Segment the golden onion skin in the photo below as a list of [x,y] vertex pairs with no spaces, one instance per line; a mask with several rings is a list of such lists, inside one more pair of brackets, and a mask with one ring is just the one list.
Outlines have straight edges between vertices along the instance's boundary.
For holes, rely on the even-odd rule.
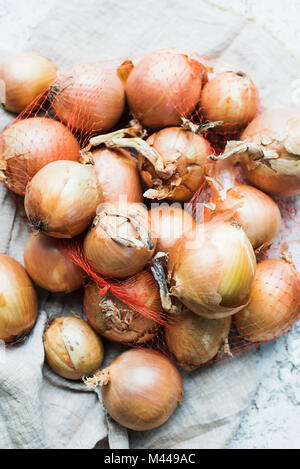
[[19,336],[28,332],[34,325],[38,312],[38,302],[36,293],[31,281],[22,265],[9,256],[0,253],[0,332],[0,340],[7,342],[12,341]]

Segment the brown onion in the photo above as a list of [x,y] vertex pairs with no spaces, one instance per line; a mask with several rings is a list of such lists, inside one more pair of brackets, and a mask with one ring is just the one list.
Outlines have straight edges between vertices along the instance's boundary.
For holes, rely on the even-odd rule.
[[4,182],[9,189],[21,195],[25,194],[26,185],[37,172],[43,167],[50,162],[63,159],[66,160],[78,161],[80,154],[80,148],[79,144],[71,132],[61,123],[52,119],[40,117],[34,117],[16,121],[7,128],[0,137],[0,180]]
[[227,338],[229,333],[231,322],[231,317],[227,317],[220,319],[209,319],[201,317],[191,312],[185,307],[177,302],[177,312],[174,321],[165,327],[165,332],[166,342],[170,351],[173,353],[179,366],[185,370],[194,370],[215,357]]
[[85,280],[84,272],[68,258],[61,244],[60,240],[35,232],[27,240],[24,251],[24,262],[26,270],[34,282],[41,287],[49,291],[56,293],[69,293],[81,287]]
[[48,364],[55,373],[67,379],[74,380],[78,380],[86,376],[92,375],[99,367],[103,360],[104,349],[101,340],[87,323],[81,319],[76,317],[61,317],[54,320],[45,332],[43,340],[46,360]]
[[258,112],[259,106],[259,97],[257,88],[247,75],[242,72],[229,71],[218,74],[204,86],[201,97],[201,110],[206,119],[213,122],[218,121],[223,121],[223,123],[215,128],[215,132],[230,132],[239,130],[252,120]]
[[31,281],[23,267],[15,260],[9,256],[0,253],[0,340],[9,342],[26,333],[33,327],[38,313],[38,303],[36,293]]
[[180,374],[173,364],[164,356],[156,351],[143,349],[132,349],[121,354],[104,370],[97,373],[95,377],[85,381],[90,389],[100,385],[103,402],[110,416],[118,423],[130,429],[140,431],[148,430],[158,427],[167,421],[183,398],[183,392]]
[[3,93],[1,97],[1,101],[7,110],[17,113],[21,112],[51,84],[55,80],[58,70],[57,66],[48,58],[38,54],[32,53],[23,53],[7,58],[0,66],[0,81]]
[[173,204],[173,205],[160,204],[159,206],[155,207],[150,210],[151,225],[154,237],[157,241],[156,252],[169,252],[178,239],[182,238],[183,234],[188,232],[195,228],[196,223],[190,214],[177,205]]
[[203,81],[203,74],[206,68],[201,61],[202,57],[191,54],[190,52],[172,49],[170,50],[160,50],[151,53],[141,60],[133,70],[128,79],[126,87],[126,93],[130,109],[134,117],[144,126],[153,129],[158,129],[169,126],[175,126],[181,124],[181,116],[185,116],[189,113],[194,110],[200,99],[201,92]]
[[61,238],[70,238],[79,234],[87,228],[95,215],[98,204],[101,202],[101,191],[93,167],[70,161],[55,161],[42,168],[33,178],[26,188],[25,201],[25,210],[30,223],[35,230],[41,231],[50,236]]
[[226,317],[233,314],[245,307],[248,302],[248,297],[255,273],[256,261],[253,249],[243,229],[235,222],[212,222],[199,225],[192,231],[176,242],[172,249],[169,257],[168,274],[168,279],[170,286],[170,293],[175,296],[188,308],[197,315],[213,319]]
[[92,226],[85,238],[84,243],[84,253],[88,262],[94,270],[104,276],[120,278],[129,277],[142,270],[146,264],[151,258],[155,250],[156,242],[151,238],[149,213],[141,204],[129,204],[124,206],[111,204],[104,204],[98,210]]
[[286,333],[295,323],[299,319],[300,307],[300,278],[294,266],[287,256],[280,259],[267,259],[258,263],[255,279],[250,294],[250,302],[245,309],[234,316],[236,326],[240,335],[250,342],[261,342],[274,339]]

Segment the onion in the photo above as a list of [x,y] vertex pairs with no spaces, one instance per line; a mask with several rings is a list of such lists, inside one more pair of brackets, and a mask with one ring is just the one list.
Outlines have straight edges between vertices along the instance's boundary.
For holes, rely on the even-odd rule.
[[83,232],[89,225],[95,215],[98,204],[101,202],[101,192],[94,169],[90,166],[86,166],[76,162],[68,161],[55,161],[42,168],[33,178],[26,188],[25,201],[25,210],[30,223],[35,230],[45,232],[47,235],[60,238],[71,238]]
[[132,349],[121,354],[105,369],[86,381],[89,388],[94,388],[100,384],[103,402],[110,416],[120,424],[130,429],[140,431],[153,429],[165,423],[171,416],[182,399],[183,393],[181,378],[178,371],[168,358],[155,351],[142,349]]
[[83,284],[85,279],[83,271],[77,266],[67,257],[61,244],[60,240],[46,236],[40,233],[34,232],[27,240],[24,251],[24,262],[26,270],[35,283],[46,290],[56,293],[68,293],[80,288]]
[[186,51],[172,50],[160,50],[151,53],[141,60],[131,73],[128,79],[126,87],[126,93],[130,109],[134,117],[144,126],[153,129],[158,129],[169,126],[175,126],[181,124],[181,116],[185,116],[194,110],[200,99],[204,73],[207,68],[201,63],[202,57],[193,55]]
[[48,364],[55,373],[65,378],[72,380],[78,380],[86,376],[92,375],[99,367],[103,360],[103,356],[104,352],[101,340],[87,323],[81,319],[76,317],[61,317],[54,320],[45,332],[43,338],[46,360]]
[[37,172],[44,166],[50,162],[63,159],[68,160],[78,161],[80,148],[78,142],[70,131],[62,123],[47,118],[37,117],[20,120],[15,122],[4,131],[0,138],[0,178],[7,186],[11,190],[21,195],[25,194],[26,185]]
[[256,249],[261,250],[269,246],[276,238],[279,233],[281,225],[281,218],[280,211],[276,203],[268,196],[261,191],[251,186],[244,184],[240,184],[236,182],[237,171],[230,160],[226,160],[207,166],[207,172],[210,176],[207,179],[212,189],[212,196],[210,202],[214,204],[215,208],[211,213],[210,218],[214,218],[223,212],[231,211],[233,215],[232,218],[242,226],[252,245]]
[[242,228],[235,222],[212,222],[200,225],[194,230],[176,242],[172,249],[169,257],[168,276],[168,281],[170,285],[170,294],[177,297],[182,303],[194,313],[211,319],[222,318],[233,314],[244,308],[248,301],[249,292],[254,279],[256,262],[252,246]]
[[175,204],[170,206],[164,203],[150,210],[151,225],[154,235],[154,237],[157,241],[156,252],[169,252],[178,239],[182,238],[183,234],[188,232],[195,228],[196,224],[195,220],[185,211],[179,206]]
[[229,333],[231,322],[231,317],[227,317],[213,320],[201,317],[191,312],[185,307],[177,302],[177,312],[174,321],[165,327],[165,332],[166,342],[169,349],[176,358],[178,365],[185,370],[194,370],[215,357],[222,345],[224,345]]
[[283,259],[267,259],[258,263],[255,279],[250,294],[250,302],[245,309],[234,316],[236,326],[240,335],[247,340],[251,342],[261,342],[274,339],[286,333],[295,323],[299,319],[300,307],[300,278],[294,266],[289,258],[283,255]]
[[[117,68],[109,64],[91,63],[93,64],[77,65],[60,74],[56,80],[51,86],[49,95],[54,109],[59,119],[68,124],[69,127],[77,131],[96,132],[101,132],[108,131],[117,124],[124,110],[125,104],[125,98],[124,85],[119,77]],[[124,63],[130,70],[133,66],[131,62]]]
[[215,128],[215,132],[230,132],[239,130],[252,120],[256,116],[259,106],[259,97],[257,88],[247,75],[242,72],[227,71],[223,73],[218,74],[204,86],[201,97],[201,110],[205,118],[210,121],[223,121],[223,123]]
[[84,253],[88,262],[94,270],[104,276],[120,278],[129,277],[142,270],[146,264],[151,258],[155,250],[156,244],[151,237],[150,228],[150,221],[148,212],[142,205],[136,204],[129,204],[125,206],[110,204],[105,204],[98,211],[91,228],[85,238],[84,243]]
[[9,256],[0,253],[0,340],[9,342],[22,335],[28,332],[33,326],[37,317],[38,309],[37,295],[31,281],[22,266],[15,260]]
[[129,306],[116,297],[110,290],[103,293],[96,284],[92,282],[87,285],[84,296],[84,312],[90,325],[99,333],[104,337],[113,341],[125,343],[143,344],[153,338],[158,331],[158,323],[152,319],[147,317],[139,312],[147,308],[153,317],[154,313],[162,313],[162,307],[160,302],[158,286],[149,272],[143,271],[132,277],[132,286],[127,285],[126,290],[130,289],[135,291],[135,309]]
[[49,59],[41,55],[33,53],[23,53],[7,58],[0,66],[0,83],[3,95],[1,100],[7,110],[17,113],[21,112],[51,84],[55,80],[58,70],[57,66]]

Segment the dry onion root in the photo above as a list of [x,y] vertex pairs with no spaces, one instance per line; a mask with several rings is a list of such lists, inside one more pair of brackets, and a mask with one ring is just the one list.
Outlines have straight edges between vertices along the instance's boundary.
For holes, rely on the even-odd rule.
[[74,380],[79,380],[86,376],[92,375],[99,367],[103,360],[104,349],[101,340],[87,323],[81,319],[76,317],[61,317],[54,320],[45,332],[43,340],[45,352],[46,360],[48,364],[55,373],[67,379]]
[[163,424],[169,419],[182,399],[183,393],[181,378],[178,371],[168,358],[155,351],[143,349],[132,349],[121,354],[105,369],[96,373],[94,377],[84,381],[90,390],[100,385],[103,402],[110,416],[121,425],[130,429],[138,431],[150,430]]

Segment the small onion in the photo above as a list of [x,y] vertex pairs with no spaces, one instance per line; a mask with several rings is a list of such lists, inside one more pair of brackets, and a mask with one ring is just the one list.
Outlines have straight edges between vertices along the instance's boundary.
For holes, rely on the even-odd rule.
[[193,370],[213,359],[227,339],[229,333],[231,322],[231,317],[227,317],[220,319],[209,319],[198,316],[190,311],[178,302],[177,311],[174,322],[165,327],[165,332],[166,342],[170,351],[173,353],[176,358],[178,365],[185,370]]
[[98,204],[101,202],[101,191],[93,167],[70,161],[55,161],[42,168],[33,178],[26,188],[25,201],[25,210],[30,223],[35,230],[44,232],[50,236],[62,238],[71,238],[83,232],[89,225],[95,215]]
[[223,121],[223,123],[215,128],[215,132],[230,132],[239,130],[250,122],[257,114],[259,107],[259,98],[258,91],[253,82],[242,72],[227,71],[216,76],[204,86],[201,97],[201,111],[206,119],[213,122],[218,121]]
[[99,333],[104,337],[113,341],[125,343],[143,344],[153,338],[158,331],[158,323],[151,319],[137,312],[146,308],[150,311],[152,316],[156,313],[162,313],[162,307],[160,301],[158,286],[150,273],[146,271],[142,271],[132,278],[133,284],[129,287],[135,291],[135,309],[130,307],[120,300],[109,290],[105,294],[101,292],[94,282],[89,283],[85,289],[84,300],[84,312],[90,325]]
[[66,160],[78,161],[80,154],[80,148],[79,144],[71,132],[61,123],[52,119],[40,117],[34,117],[16,121],[5,130],[0,138],[0,178],[7,186],[11,190],[21,195],[25,194],[26,185],[37,172],[43,167],[50,162],[63,159]]
[[23,53],[7,58],[0,66],[0,83],[3,88],[3,96],[1,96],[1,100],[7,110],[17,113],[21,112],[51,84],[55,80],[58,70],[57,66],[49,59],[41,55],[33,53]]
[[84,253],[88,262],[94,270],[104,276],[122,278],[131,276],[142,270],[146,264],[151,258],[155,250],[156,242],[151,238],[149,213],[141,204],[129,204],[125,206],[110,204],[104,204],[98,211],[91,228],[85,238],[84,243]]
[[240,335],[247,340],[251,342],[260,342],[272,340],[286,333],[295,323],[299,319],[300,307],[300,278],[292,262],[287,258],[281,259],[267,259],[258,263],[255,279],[250,294],[250,302],[245,309],[241,311],[234,316],[235,324]]
[[99,367],[103,360],[104,349],[101,340],[88,324],[80,318],[74,317],[61,317],[54,320],[45,332],[43,340],[46,360],[48,364],[55,373],[67,379],[74,380],[78,380],[86,376],[92,375]]
[[89,388],[93,388],[100,384],[103,403],[111,417],[122,426],[138,431],[150,430],[163,424],[169,419],[182,399],[183,393],[181,378],[178,371],[168,358],[153,350],[139,349],[132,349],[121,354],[105,369],[86,381]]
[[170,293],[175,296],[188,308],[194,313],[204,317],[213,319],[222,318],[233,314],[244,308],[248,301],[248,297],[255,273],[256,261],[253,249],[243,229],[235,222],[212,222],[200,225],[193,231],[187,234],[173,246],[169,257],[168,274],[168,279],[170,286]]
[[135,118],[144,126],[153,129],[158,129],[169,126],[175,126],[181,124],[181,116],[185,116],[189,113],[194,110],[200,99],[201,92],[203,81],[203,73],[206,69],[204,65],[200,62],[201,58],[185,51],[174,50],[160,50],[151,53],[141,60],[133,70],[128,79],[126,87],[126,93],[130,109]]
[[24,262],[26,270],[34,282],[41,287],[49,291],[56,293],[68,293],[80,288],[83,284],[85,279],[83,271],[70,260],[65,253],[60,240],[35,232],[27,240],[24,251]]
[[151,225],[154,237],[157,241],[156,252],[164,252],[168,253],[178,239],[182,238],[183,234],[188,232],[195,228],[196,223],[192,216],[181,208],[181,207],[174,204],[170,206],[165,204],[160,204],[159,206],[155,207],[150,210]]
[[0,340],[7,342],[11,341],[32,329],[36,319],[38,311],[37,295],[31,281],[23,267],[15,260],[9,256],[0,253]]

